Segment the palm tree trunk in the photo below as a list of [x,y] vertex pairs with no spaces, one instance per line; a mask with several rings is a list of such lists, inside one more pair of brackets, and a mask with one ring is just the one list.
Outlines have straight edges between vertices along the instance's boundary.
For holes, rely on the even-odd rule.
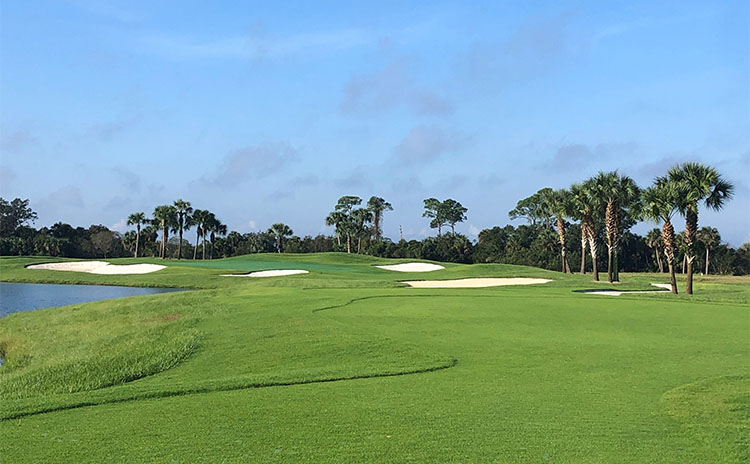
[[616,252],[616,246],[617,216],[614,201],[608,201],[605,213],[605,222],[607,239],[608,255],[608,281],[611,283],[615,281],[613,257]]
[[599,281],[598,269],[597,258],[597,248],[596,239],[594,233],[594,227],[593,222],[589,217],[587,227],[587,231],[590,254],[592,258],[592,272],[594,276],[594,281]]
[[670,281],[673,294],[678,294],[674,265],[674,228],[669,220],[665,222],[662,228],[662,239],[664,246],[665,257],[666,257],[670,275]]
[[161,254],[160,258],[165,259],[166,257],[166,224],[164,220],[162,222],[162,233]]
[[358,237],[357,253],[360,254],[361,252],[361,246],[362,238],[360,237]]
[[569,269],[566,258],[565,240],[565,236],[564,223],[562,217],[558,216],[556,223],[559,240],[561,248],[562,272],[565,273],[569,273]]
[[709,273],[709,249],[710,248],[706,247],[705,267],[705,275],[708,275]]
[[281,240],[281,235],[277,236],[277,253],[281,253],[281,249],[282,245]]
[[598,269],[597,262],[597,246],[594,240],[591,237],[589,240],[589,246],[590,252],[592,259],[592,272],[594,277],[594,281],[599,281]]
[[206,239],[205,228],[203,228],[202,235],[202,260],[205,260],[206,248]]
[[193,260],[197,260],[197,251],[199,246],[200,240],[200,226],[197,226],[196,231],[196,241],[194,249]]
[[698,221],[698,215],[697,204],[692,208],[688,208],[686,212],[686,226],[685,230],[686,248],[687,270],[686,294],[693,294],[693,262],[695,259],[695,252],[694,248],[696,240]]
[[167,259],[168,245],[169,236],[168,238],[169,232],[169,227],[165,228],[164,247],[164,259]]
[[585,269],[586,259],[586,242],[587,242],[585,234],[585,230],[582,226],[581,243],[582,252],[581,257],[581,263],[580,274],[583,274],[582,275],[586,273]]
[[178,253],[178,260],[180,260],[182,255],[181,250],[182,247],[183,231],[182,225],[180,225],[179,230],[179,234]]
[[347,253],[351,253],[351,236],[349,235],[347,235]]
[[451,223],[452,235],[456,236],[455,235],[455,224],[453,223]]
[[441,236],[441,224],[438,224],[438,236]]
[[668,265],[670,276],[670,282],[672,289],[672,293],[674,294],[678,294],[674,265],[672,261],[668,261]]
[[140,237],[140,224],[138,224],[137,227],[137,233],[136,240],[135,253],[134,257],[137,258],[138,256],[139,245]]

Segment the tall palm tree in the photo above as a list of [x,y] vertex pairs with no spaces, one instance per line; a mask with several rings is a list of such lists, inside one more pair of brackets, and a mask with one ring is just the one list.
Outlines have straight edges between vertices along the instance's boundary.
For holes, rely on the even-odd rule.
[[173,206],[167,205],[156,206],[153,215],[155,224],[162,229],[162,242],[160,248],[160,258],[166,258],[168,230],[176,221],[176,210]]
[[382,217],[385,211],[392,211],[393,209],[392,205],[384,199],[380,197],[372,196],[367,203],[367,208],[372,212],[373,218],[372,220],[373,224],[373,235],[375,241],[380,241],[382,230]]
[[566,256],[565,233],[565,218],[570,217],[573,213],[572,195],[568,190],[562,189],[551,191],[545,196],[546,209],[556,218],[555,225],[560,246],[562,266],[562,272],[567,273],[571,272]]
[[693,262],[695,258],[695,245],[698,226],[698,213],[699,203],[704,202],[705,207],[719,211],[732,196],[735,187],[722,177],[715,168],[697,162],[689,162],[674,166],[667,174],[670,180],[683,184],[684,196],[679,199],[679,211],[686,219],[685,235],[687,254],[687,278],[686,293],[693,294]]
[[702,227],[697,233],[697,239],[704,245],[706,254],[705,255],[705,274],[709,275],[709,252],[721,243],[721,237],[717,229],[712,227]]
[[663,273],[663,264],[661,259],[661,255],[663,247],[663,242],[660,230],[658,228],[654,228],[648,232],[645,238],[646,245],[653,250],[659,269],[659,273]]
[[[215,240],[217,235],[221,236],[227,234],[227,226],[222,223],[219,219],[217,219],[213,213],[210,213],[204,227],[205,231],[209,233],[209,237],[211,245],[209,259],[213,259],[214,246]],[[204,242],[205,240],[205,234],[204,236]]]
[[663,222],[661,235],[670,276],[671,289],[674,294],[678,293],[674,268],[675,260],[675,249],[676,249],[674,228],[671,222],[672,218],[678,209],[678,198],[681,193],[679,186],[665,178],[661,177],[656,179],[654,185],[646,189],[642,193],[643,206],[642,215],[646,218],[658,223]]
[[203,242],[202,259],[205,259],[205,227],[206,223],[210,218],[211,213],[207,210],[200,209],[196,209],[193,213],[191,220],[192,224],[196,226],[196,233],[197,233],[195,246],[194,251],[193,260],[197,259],[197,253],[198,247],[202,236],[203,238]]
[[640,201],[640,189],[630,177],[621,175],[616,171],[610,172],[600,172],[592,181],[592,186],[595,199],[604,207],[605,225],[608,253],[608,282],[619,281],[618,273],[617,258],[623,215],[632,212],[636,215]]
[[177,213],[177,227],[179,235],[178,252],[178,260],[181,259],[182,255],[183,230],[188,230],[191,224],[189,220],[190,214],[194,211],[189,202],[179,199],[173,203]]
[[134,225],[136,226],[136,237],[134,257],[136,258],[138,257],[140,237],[141,230],[141,226],[149,222],[149,221],[145,216],[144,212],[138,212],[130,215],[127,220],[127,225],[131,226]]
[[276,223],[269,228],[268,233],[272,234],[276,239],[276,248],[278,253],[282,252],[283,243],[283,239],[293,234],[293,230],[287,225],[282,223]]
[[581,264],[581,274],[585,274],[585,255],[586,247],[588,246],[592,261],[592,269],[595,281],[599,281],[597,262],[596,224],[594,220],[594,211],[596,203],[596,199],[593,193],[593,181],[590,179],[582,183],[571,185],[571,199],[574,213],[573,216],[581,222],[582,259]]

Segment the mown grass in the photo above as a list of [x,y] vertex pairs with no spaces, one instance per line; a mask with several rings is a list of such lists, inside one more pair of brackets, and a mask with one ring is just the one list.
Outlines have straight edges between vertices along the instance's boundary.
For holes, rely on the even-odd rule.
[[[206,262],[169,262],[166,270],[142,276],[104,276],[23,269],[37,258],[0,259],[0,279],[5,280],[176,286],[203,290],[99,302],[16,314],[0,319],[0,341],[4,341],[7,361],[0,378],[0,461],[247,462],[741,462],[747,458],[747,406],[750,326],[747,279],[703,278],[696,282],[696,296],[659,294],[610,297],[577,294],[574,289],[613,287],[606,283],[591,283],[591,276],[568,276],[532,268],[501,265],[447,265],[445,270],[415,275],[425,279],[526,276],[552,278],[556,281],[539,286],[480,289],[410,289],[398,282],[416,277],[373,268],[388,260],[336,254],[315,255],[259,255]],[[221,273],[283,268],[309,269],[311,274],[272,279],[220,278]],[[650,282],[667,282],[664,275],[626,275],[616,289],[648,289]]]

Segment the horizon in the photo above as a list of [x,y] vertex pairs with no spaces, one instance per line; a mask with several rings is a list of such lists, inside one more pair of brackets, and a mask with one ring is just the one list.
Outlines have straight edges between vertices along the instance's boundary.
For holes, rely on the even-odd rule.
[[[61,221],[77,227],[100,223],[123,233],[128,215],[182,198],[197,208],[212,210],[232,231],[254,232],[284,221],[300,236],[334,233],[323,221],[342,195],[382,196],[395,208],[384,216],[384,236],[397,240],[402,225],[406,240],[435,235],[422,215],[424,198],[454,198],[468,208],[468,220],[456,229],[474,240],[481,229],[526,222],[507,218],[518,201],[545,187],[562,188],[600,172],[617,169],[645,187],[675,164],[693,160],[714,166],[737,187],[734,196],[719,213],[701,209],[699,226],[715,226],[733,248],[750,240],[750,189],[746,180],[750,167],[750,31],[747,2],[681,3],[679,10],[646,2],[611,4],[580,2],[576,6],[442,2],[412,7],[388,2],[376,5],[244,5],[220,9],[194,2],[139,3],[74,1],[43,4],[2,4],[0,20],[0,197],[29,199],[39,228]],[[632,229],[641,235],[657,225],[644,221]]]

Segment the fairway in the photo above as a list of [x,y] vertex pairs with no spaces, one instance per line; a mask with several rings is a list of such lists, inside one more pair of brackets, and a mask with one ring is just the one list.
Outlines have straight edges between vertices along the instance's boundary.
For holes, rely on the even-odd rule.
[[[453,265],[426,273],[393,272],[375,266],[414,262],[335,253],[317,254],[262,254],[207,261],[168,261],[152,259],[113,259],[112,264],[166,264],[167,268],[150,274],[108,275],[24,268],[32,264],[66,261],[52,258],[0,258],[0,281],[179,287],[192,291],[135,297],[18,313],[0,319],[0,351],[6,361],[0,372],[0,462],[371,462],[730,463],[747,461],[750,408],[750,278],[696,276],[694,296],[652,292],[605,296],[575,292],[582,290],[655,290],[651,283],[669,283],[667,274],[622,274],[618,285],[592,281],[590,275],[570,275],[529,267],[497,264]],[[410,288],[404,282],[493,278],[547,279],[535,284],[476,288]],[[261,278],[231,278],[222,276],[272,270],[305,270],[309,273]]]

